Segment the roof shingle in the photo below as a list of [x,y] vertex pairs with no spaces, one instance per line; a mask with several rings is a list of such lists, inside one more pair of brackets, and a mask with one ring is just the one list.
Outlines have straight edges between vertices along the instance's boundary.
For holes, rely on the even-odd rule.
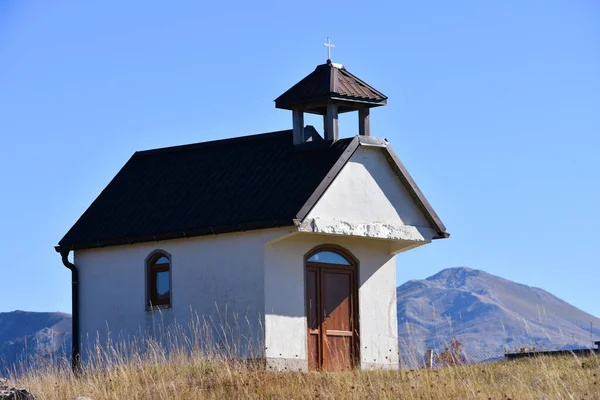
[[232,231],[291,225],[298,212],[342,154],[352,139],[343,139],[335,142],[319,141],[298,147],[293,146],[291,130],[277,132],[146,151],[136,152],[58,244],[61,249],[79,249],[147,241],[168,239]]
[[387,101],[387,97],[383,94],[357,77],[341,66],[328,62],[329,63],[317,66],[315,70],[276,99],[275,102],[277,108],[292,109],[297,106],[317,104],[321,102],[333,99],[342,101],[359,102],[370,107],[385,105]]

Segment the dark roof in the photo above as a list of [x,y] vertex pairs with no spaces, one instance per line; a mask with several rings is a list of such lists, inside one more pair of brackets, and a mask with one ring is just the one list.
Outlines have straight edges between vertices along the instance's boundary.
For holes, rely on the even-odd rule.
[[[303,220],[360,145],[380,147],[407,190],[441,237],[448,237],[443,225],[385,139],[360,136],[334,141],[317,140],[294,147],[291,130],[160,149],[136,152],[58,244],[57,251],[91,248],[124,244],[293,225]],[[314,135],[314,128],[306,127],[306,135]]]
[[[372,107],[385,105],[387,101],[387,97],[355,76],[342,66],[330,62],[317,66],[314,71],[284,93],[275,100],[276,108],[291,109],[300,105],[308,105],[321,103],[332,99],[354,103],[359,103],[363,106]],[[341,112],[351,110],[351,108],[341,109]]]
[[352,138],[331,142],[307,143],[302,149],[293,147],[292,130],[284,131],[167,148],[136,152],[59,243],[59,247],[68,249],[87,248],[232,231],[291,225],[298,212],[351,142]]

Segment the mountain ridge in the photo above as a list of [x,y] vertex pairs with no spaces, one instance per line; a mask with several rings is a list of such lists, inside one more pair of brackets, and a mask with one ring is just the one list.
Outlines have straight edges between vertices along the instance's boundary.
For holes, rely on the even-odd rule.
[[600,319],[577,308],[543,289],[514,282],[483,271],[466,267],[456,267],[445,269],[423,280],[410,280],[397,288],[398,316],[401,351],[414,353],[414,363],[427,348],[442,349],[455,337],[461,341],[466,354],[474,361],[502,356],[505,350],[517,350],[521,347],[534,347],[540,349],[554,349],[592,347],[594,339],[600,337]]
[[31,360],[42,360],[64,355],[69,353],[71,344],[71,326],[72,318],[70,314],[59,312],[37,312],[16,310],[9,312],[0,312],[0,376],[10,370],[16,367],[21,363],[29,362]]

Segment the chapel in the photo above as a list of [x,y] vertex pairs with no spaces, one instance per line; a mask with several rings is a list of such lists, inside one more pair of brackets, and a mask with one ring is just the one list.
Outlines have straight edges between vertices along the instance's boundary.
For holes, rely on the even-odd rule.
[[[136,152],[55,247],[65,266],[71,270],[73,294],[73,364],[85,362],[92,338],[102,344],[110,339],[156,334],[157,325],[184,324],[195,318],[228,331],[240,356],[261,359],[269,369],[323,370],[399,368],[396,304],[396,255],[450,235],[441,221],[385,137],[386,132],[371,132],[371,110],[387,104],[387,97],[345,68],[329,59],[274,100],[276,108],[290,111],[291,129],[273,132]],[[356,135],[345,137],[339,133],[338,116],[343,113],[357,114]],[[306,126],[303,119],[306,114],[322,115],[323,127]]]

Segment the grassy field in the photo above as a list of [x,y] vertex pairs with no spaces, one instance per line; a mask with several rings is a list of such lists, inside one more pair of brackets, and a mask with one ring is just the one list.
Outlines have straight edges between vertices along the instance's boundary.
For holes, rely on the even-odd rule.
[[394,371],[358,371],[334,373],[268,372],[260,367],[209,359],[203,356],[177,354],[168,356],[158,353],[142,357],[133,357],[126,362],[113,364],[109,367],[86,372],[75,380],[67,367],[47,366],[11,378],[8,384],[27,388],[39,399],[71,399],[78,396],[88,396],[94,399],[146,399],[261,398],[288,399],[295,398],[344,399],[348,398],[409,399],[600,399],[600,360],[596,358],[578,358],[572,357],[528,359],[516,361],[444,368]]

